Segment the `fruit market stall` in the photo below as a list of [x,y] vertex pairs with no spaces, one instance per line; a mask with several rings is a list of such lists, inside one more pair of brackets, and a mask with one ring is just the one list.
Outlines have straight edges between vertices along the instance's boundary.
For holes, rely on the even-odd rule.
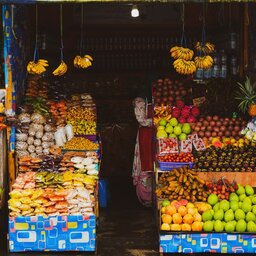
[[[203,252],[226,253],[254,253],[256,249],[254,242],[256,237],[255,206],[256,201],[253,188],[256,184],[254,179],[255,165],[255,140],[254,136],[255,126],[254,119],[249,122],[241,116],[226,117],[221,115],[214,115],[204,114],[203,104],[197,106],[193,104],[193,81],[165,78],[153,83],[152,87],[154,107],[154,122],[156,129],[156,147],[155,170],[156,196],[155,201],[159,230],[159,249],[161,253],[196,253]],[[252,83],[247,78],[244,84],[252,87]],[[250,113],[252,106],[248,112],[254,117],[255,113]]]
[[[98,215],[98,182],[101,156],[100,143],[96,129],[96,104],[89,94],[64,95],[66,91],[54,84],[49,79],[36,76],[29,76],[27,80],[24,101],[22,107],[22,113],[18,114],[13,124],[16,130],[16,138],[15,149],[17,164],[16,178],[11,187],[8,204],[9,210],[9,248],[12,253],[26,250],[35,251],[96,251],[96,223]],[[52,238],[56,238],[54,244]]]

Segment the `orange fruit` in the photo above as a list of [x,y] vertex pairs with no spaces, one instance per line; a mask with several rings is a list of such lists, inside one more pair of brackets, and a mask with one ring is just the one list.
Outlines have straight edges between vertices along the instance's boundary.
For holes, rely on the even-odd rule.
[[171,224],[170,226],[170,230],[173,231],[181,231],[181,225],[177,224]]
[[172,217],[173,217],[173,223],[176,224],[181,224],[182,222],[182,217],[180,213],[174,213]]
[[178,213],[182,214],[181,215],[181,216],[185,216],[186,215],[188,210],[187,209],[185,206],[180,206],[178,209]]
[[178,211],[176,209],[173,205],[169,205],[165,207],[165,213],[171,215],[171,216]]
[[168,223],[169,225],[172,221],[172,216],[168,214],[163,214],[162,217],[162,222],[164,223]]
[[191,226],[188,224],[181,224],[181,230],[184,231],[191,231]]
[[192,229],[192,231],[202,231],[203,225],[203,223],[198,221],[194,221],[196,222],[192,223],[191,227]]
[[192,224],[194,220],[193,216],[190,214],[186,214],[183,218],[183,222],[186,224]]

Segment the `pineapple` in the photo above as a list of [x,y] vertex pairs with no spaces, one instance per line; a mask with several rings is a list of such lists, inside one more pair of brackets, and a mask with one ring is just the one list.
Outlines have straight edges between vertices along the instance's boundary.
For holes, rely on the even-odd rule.
[[252,84],[249,78],[247,76],[244,84],[242,84],[238,82],[239,88],[238,92],[237,90],[236,96],[235,98],[240,101],[238,108],[239,108],[241,112],[246,113],[247,110],[250,116],[256,116],[256,82]]

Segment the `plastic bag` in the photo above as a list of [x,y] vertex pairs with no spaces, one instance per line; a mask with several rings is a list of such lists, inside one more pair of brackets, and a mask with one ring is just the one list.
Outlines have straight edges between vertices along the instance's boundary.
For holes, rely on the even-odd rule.
[[67,138],[68,141],[72,139],[74,136],[73,128],[71,124],[69,124],[65,126],[65,131]]

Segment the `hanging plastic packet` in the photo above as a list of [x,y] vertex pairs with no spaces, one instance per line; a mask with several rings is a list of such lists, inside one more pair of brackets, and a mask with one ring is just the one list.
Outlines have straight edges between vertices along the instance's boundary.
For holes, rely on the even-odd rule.
[[72,139],[74,136],[73,128],[71,124],[67,124],[65,127],[65,131],[67,138],[68,141]]
[[57,130],[54,134],[54,136],[55,142],[58,147],[60,147],[64,146],[65,142],[64,143],[63,137],[60,130]]

